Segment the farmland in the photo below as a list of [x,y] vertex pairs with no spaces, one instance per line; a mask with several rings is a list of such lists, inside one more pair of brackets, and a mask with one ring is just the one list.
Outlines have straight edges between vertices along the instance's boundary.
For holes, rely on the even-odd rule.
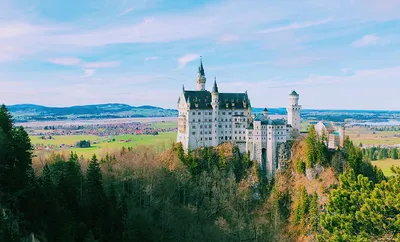
[[392,166],[400,166],[400,159],[384,159],[386,160],[382,160],[372,161],[372,164],[382,169],[383,173],[387,176],[393,175],[393,174],[390,168]]
[[[46,156],[54,152],[57,153],[70,153],[71,151],[75,152],[80,156],[84,156],[85,158],[89,158],[94,154],[101,157],[107,154],[116,152],[122,149],[122,147],[128,148],[129,147],[134,147],[143,145],[150,146],[148,145],[163,147],[169,146],[176,138],[176,132],[164,132],[157,135],[134,135],[130,134],[126,135],[119,135],[112,137],[105,137],[85,135],[77,135],[71,136],[67,135],[61,136],[55,136],[54,139],[48,140],[42,140],[36,136],[31,137],[31,142],[33,145],[38,144],[42,144],[46,147],[55,147],[41,150],[35,150],[35,154],[38,156]],[[93,144],[88,148],[80,148],[76,147],[68,148],[59,148],[64,144],[70,144],[72,145],[81,140],[88,140]]]
[[386,145],[388,146],[400,144],[400,131],[380,131],[372,130],[368,128],[364,127],[351,127],[353,128],[348,128],[346,129],[346,133],[355,144],[372,145],[378,146],[379,145]]

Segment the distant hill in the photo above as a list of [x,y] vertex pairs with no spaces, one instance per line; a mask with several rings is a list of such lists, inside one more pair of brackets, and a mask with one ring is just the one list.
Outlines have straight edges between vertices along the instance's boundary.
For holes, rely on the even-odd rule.
[[10,105],[8,107],[14,118],[18,122],[36,121],[55,120],[80,119],[94,119],[117,118],[147,117],[166,117],[177,116],[177,110],[169,109],[165,109],[153,106],[140,106],[136,107],[125,104],[113,103],[103,104],[88,105],[65,107],[50,107],[32,104],[26,104]]
[[[39,121],[61,120],[82,119],[96,119],[119,118],[152,117],[177,117],[178,111],[174,109],[166,109],[159,107],[146,105],[140,106],[131,106],[126,104],[114,103],[102,104],[63,107],[50,107],[32,104],[21,104],[8,106],[16,122]],[[302,119],[313,120],[329,120],[337,122],[343,122],[344,120],[379,121],[394,120],[392,119],[400,120],[400,111],[378,110],[326,110],[302,109],[301,114]],[[286,108],[268,108],[269,115],[287,115]],[[264,108],[252,107],[252,113],[261,113]]]

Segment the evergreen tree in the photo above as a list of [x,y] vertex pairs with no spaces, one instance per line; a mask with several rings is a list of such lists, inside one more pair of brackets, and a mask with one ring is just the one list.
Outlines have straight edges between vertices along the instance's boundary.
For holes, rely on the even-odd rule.
[[94,234],[95,238],[99,239],[101,236],[101,231],[106,225],[104,220],[105,216],[107,203],[105,194],[103,189],[102,180],[102,174],[99,162],[98,161],[96,155],[93,155],[91,160],[89,164],[86,176],[87,180],[87,193],[89,205],[89,219],[88,224]]
[[310,227],[311,231],[316,231],[318,230],[319,222],[319,207],[318,194],[316,193],[314,193],[310,200],[309,213]]
[[318,143],[318,136],[313,125],[311,125],[306,140],[306,154],[307,160],[306,164],[307,168],[313,168],[314,166],[318,160],[319,156]]

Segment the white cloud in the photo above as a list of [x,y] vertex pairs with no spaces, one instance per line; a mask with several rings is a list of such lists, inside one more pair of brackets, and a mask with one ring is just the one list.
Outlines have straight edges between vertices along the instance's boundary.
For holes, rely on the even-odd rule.
[[148,56],[150,57],[146,57],[145,60],[148,61],[153,60],[157,60],[160,58],[157,56]]
[[114,67],[119,65],[121,63],[118,61],[112,61],[108,62],[91,62],[83,64],[83,67],[86,68],[101,68]]
[[316,62],[328,59],[326,57],[322,57],[306,56],[301,56],[297,57],[292,57],[280,59],[274,63],[276,66],[285,67],[299,67],[306,66],[315,62]]
[[178,59],[178,69],[181,69],[189,63],[199,58],[199,55],[195,54],[188,54],[183,56],[179,58]]
[[101,68],[114,67],[119,65],[120,63],[119,61],[99,62],[86,62],[78,58],[74,57],[61,57],[57,58],[49,59],[48,62],[55,64],[67,66],[76,66],[85,68],[90,69]]
[[1,24],[0,22],[0,39],[12,38],[21,37],[38,33],[42,32],[49,29],[49,28],[34,25],[27,23],[5,23]]
[[357,47],[363,47],[373,45],[375,45],[379,43],[380,39],[378,36],[371,34],[367,34],[369,35],[365,35],[360,39],[353,42],[353,45]]
[[95,69],[82,69],[84,70],[84,73],[83,77],[88,77],[92,76],[95,72]]
[[134,9],[135,11],[135,7],[130,7],[125,9],[117,16],[122,16],[127,14],[133,11]]
[[220,36],[219,41],[222,42],[232,42],[237,41],[241,38],[239,36],[230,34],[226,34],[228,35],[224,35]]
[[324,20],[310,21],[311,22],[292,23],[288,25],[282,26],[281,27],[269,28],[262,30],[261,30],[256,33],[264,34],[278,32],[294,30],[307,28],[315,26],[320,25],[327,23],[331,21],[330,19],[322,19]]
[[78,66],[84,63],[81,59],[73,57],[61,57],[57,58],[49,59],[48,62],[55,64],[69,66]]

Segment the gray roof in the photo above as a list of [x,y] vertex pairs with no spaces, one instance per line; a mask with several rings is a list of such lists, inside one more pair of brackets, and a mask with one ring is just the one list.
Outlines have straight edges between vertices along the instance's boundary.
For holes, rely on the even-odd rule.
[[[246,109],[251,107],[249,97],[248,99],[247,93],[218,93],[219,99],[219,109],[231,109],[233,108],[238,109]],[[191,108],[204,109],[212,109],[212,104],[211,106],[212,98],[211,92],[207,91],[186,91],[185,89],[184,94],[185,100],[191,104]]]
[[295,90],[293,90],[290,94],[290,96],[299,96]]
[[286,125],[286,121],[283,119],[267,119],[269,118],[262,115],[257,115],[254,120],[257,121],[261,121],[261,124],[264,125]]

